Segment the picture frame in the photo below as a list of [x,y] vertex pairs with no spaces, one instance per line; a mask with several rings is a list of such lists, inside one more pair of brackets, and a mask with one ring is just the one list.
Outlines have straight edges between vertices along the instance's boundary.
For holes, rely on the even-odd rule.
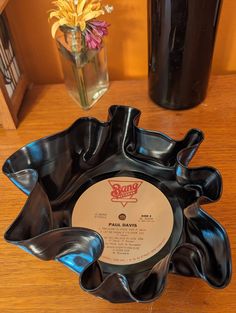
[[18,125],[18,115],[22,102],[24,95],[28,85],[28,80],[24,70],[23,59],[18,49],[17,48],[16,39],[7,18],[5,11],[6,6],[9,1],[1,1],[0,4],[0,73],[0,84],[1,88],[0,97],[0,111],[1,123],[4,129],[16,129]]

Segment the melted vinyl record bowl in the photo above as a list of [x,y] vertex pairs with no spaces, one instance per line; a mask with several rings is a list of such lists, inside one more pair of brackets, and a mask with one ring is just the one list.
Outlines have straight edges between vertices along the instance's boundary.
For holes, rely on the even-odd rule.
[[218,171],[211,167],[189,168],[188,165],[203,140],[203,134],[198,130],[190,130],[183,140],[176,141],[161,133],[148,131],[137,127],[140,113],[135,107],[111,106],[107,123],[91,118],[80,118],[68,129],[55,135],[30,143],[13,154],[4,164],[3,171],[16,186],[28,195],[28,199],[20,214],[5,234],[5,239],[43,260],[58,260],[80,275],[80,285],[87,292],[113,302],[148,302],[157,299],[164,289],[169,272],[186,276],[202,278],[210,285],[217,288],[225,287],[229,283],[231,275],[231,260],[229,243],[225,229],[200,208],[201,204],[217,201],[221,194],[222,180]]

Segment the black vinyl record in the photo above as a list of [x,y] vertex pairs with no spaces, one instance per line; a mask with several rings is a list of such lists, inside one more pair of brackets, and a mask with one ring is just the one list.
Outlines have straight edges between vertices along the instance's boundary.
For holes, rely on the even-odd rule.
[[[79,274],[81,288],[94,295],[113,302],[148,302],[157,299],[163,292],[169,272],[181,275],[202,278],[210,285],[217,288],[225,287],[231,279],[231,258],[228,238],[224,229],[201,208],[201,204],[217,201],[221,197],[222,187],[222,178],[218,171],[211,167],[190,168],[189,164],[203,140],[203,133],[197,129],[190,130],[183,140],[176,141],[159,132],[153,132],[138,128],[140,113],[136,108],[120,106],[112,106],[109,111],[108,122],[101,122],[93,118],[81,118],[65,131],[28,144],[9,157],[3,166],[3,171],[14,184],[28,196],[27,202],[17,218],[6,232],[5,239],[43,260],[57,260]],[[95,230],[87,228],[82,222],[82,215],[87,222],[94,219]],[[102,237],[97,226],[104,221],[106,226]],[[131,239],[127,235],[127,229],[131,229]]]

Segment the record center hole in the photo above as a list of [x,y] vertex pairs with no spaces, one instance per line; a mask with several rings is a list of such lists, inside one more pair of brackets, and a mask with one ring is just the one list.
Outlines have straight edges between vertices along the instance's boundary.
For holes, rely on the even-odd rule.
[[123,221],[126,220],[126,215],[124,214],[120,214],[119,217],[119,219]]

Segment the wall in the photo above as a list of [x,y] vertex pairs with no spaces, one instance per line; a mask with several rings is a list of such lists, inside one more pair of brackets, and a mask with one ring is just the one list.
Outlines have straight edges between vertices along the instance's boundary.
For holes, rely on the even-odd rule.
[[[56,46],[50,34],[50,26],[48,22],[48,12],[52,7],[50,0],[42,0],[38,1],[34,0],[10,0],[7,10],[11,25],[18,38],[21,52],[25,57],[25,66],[30,79],[36,83],[44,83],[61,82],[63,78]],[[107,41],[108,47],[109,68],[111,79],[124,79],[144,77],[147,75],[147,51],[146,0],[108,0],[104,2],[107,2],[114,5],[115,11],[106,19],[111,23],[110,34]],[[226,74],[236,72],[236,0],[224,0],[217,41],[213,65],[213,74]]]

